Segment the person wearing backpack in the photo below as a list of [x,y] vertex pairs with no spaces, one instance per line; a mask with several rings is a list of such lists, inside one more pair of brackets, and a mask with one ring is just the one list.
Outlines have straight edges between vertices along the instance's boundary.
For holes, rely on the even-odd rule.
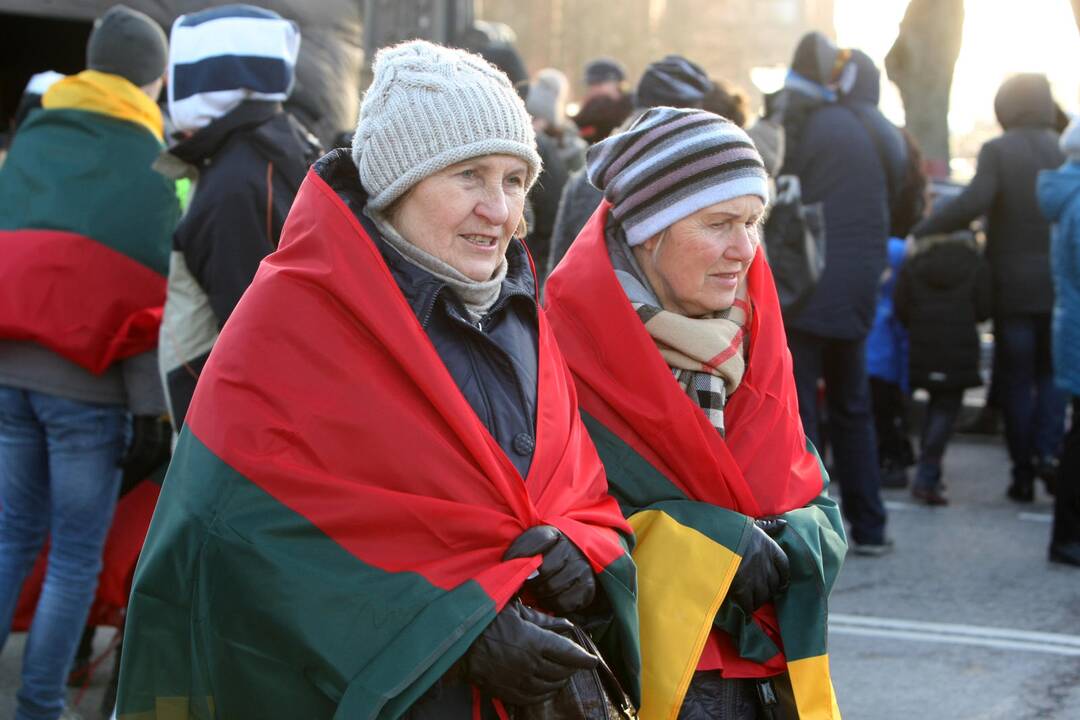
[[874,317],[878,282],[886,266],[886,245],[890,227],[890,198],[902,181],[906,150],[900,132],[879,112],[880,73],[865,52],[839,49],[819,33],[810,33],[800,42],[785,85],[788,96],[783,116],[787,146],[782,173],[799,176],[803,204],[823,203],[826,238],[825,269],[804,307],[784,316],[803,421],[808,438],[819,448],[822,434],[819,424],[818,381],[824,379],[833,475],[841,487],[844,514],[851,526],[852,553],[879,557],[893,547],[885,532],[886,512],[881,499],[877,452],[865,358],[865,341]]
[[894,314],[909,331],[909,375],[912,388],[925,388],[931,394],[920,434],[919,456],[911,495],[919,502],[933,506],[947,505],[942,479],[942,460],[961,407],[964,389],[981,385],[978,367],[980,347],[976,324],[988,319],[991,309],[989,270],[971,232],[963,231],[949,235],[925,236],[918,241],[910,258],[901,267],[894,294]]

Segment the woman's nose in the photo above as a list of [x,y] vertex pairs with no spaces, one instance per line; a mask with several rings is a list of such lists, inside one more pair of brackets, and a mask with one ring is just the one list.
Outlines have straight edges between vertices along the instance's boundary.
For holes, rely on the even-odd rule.
[[740,224],[734,234],[732,241],[728,246],[726,254],[729,258],[744,262],[748,262],[752,260],[756,249],[756,229]]
[[499,188],[490,188],[485,191],[483,196],[475,207],[475,212],[488,223],[498,226],[503,224],[507,221],[509,214],[509,204],[505,192]]

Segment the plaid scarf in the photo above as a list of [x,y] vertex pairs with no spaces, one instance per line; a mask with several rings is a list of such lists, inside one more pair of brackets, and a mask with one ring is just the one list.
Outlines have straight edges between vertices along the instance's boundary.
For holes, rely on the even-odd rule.
[[725,432],[723,410],[728,398],[738,387],[745,371],[748,336],[745,330],[752,312],[745,282],[739,286],[734,303],[730,308],[707,317],[691,318],[663,309],[627,245],[616,237],[617,233],[608,233],[608,248],[616,276],[636,312],[680,386],[703,411],[710,423],[723,436]]

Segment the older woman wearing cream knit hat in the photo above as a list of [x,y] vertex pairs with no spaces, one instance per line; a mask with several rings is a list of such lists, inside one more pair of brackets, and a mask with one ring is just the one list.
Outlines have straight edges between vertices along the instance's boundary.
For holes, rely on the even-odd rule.
[[506,716],[506,707],[549,703],[575,672],[594,668],[601,658],[568,638],[571,617],[587,628],[632,697],[636,695],[638,662],[634,570],[626,549],[630,532],[607,488],[603,469],[582,425],[572,381],[537,302],[535,279],[523,237],[523,202],[540,168],[530,117],[505,75],[475,55],[415,40],[378,53],[351,150],[337,149],[314,165],[298,194],[279,243],[230,319],[200,380],[135,581],[121,684],[120,716],[154,717],[155,708],[183,706],[185,717],[336,718],[462,718]]

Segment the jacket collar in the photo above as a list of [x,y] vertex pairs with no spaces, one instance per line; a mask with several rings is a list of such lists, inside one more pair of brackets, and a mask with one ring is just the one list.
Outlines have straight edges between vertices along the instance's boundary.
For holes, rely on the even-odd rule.
[[140,89],[121,76],[92,70],[86,70],[78,74],[61,79],[52,85],[42,98],[42,107],[46,109],[72,109],[97,113],[136,124],[152,133],[160,143],[163,139],[163,118],[159,107]]
[[171,149],[170,153],[189,164],[196,165],[213,156],[221,147],[232,133],[241,128],[258,126],[283,110],[280,102],[248,101],[242,103],[233,110],[180,142]]
[[[440,297],[461,316],[465,315],[461,304],[452,293],[445,293],[446,284],[425,270],[407,261],[385,243],[374,224],[363,211],[369,197],[360,182],[358,171],[348,148],[338,148],[327,154],[314,165],[313,169],[342,199],[380,250],[408,303],[425,327],[431,316],[431,311]],[[522,241],[514,238],[507,249],[507,275],[491,313],[496,312],[512,301],[526,301],[530,307],[536,308],[536,285],[527,251]]]

